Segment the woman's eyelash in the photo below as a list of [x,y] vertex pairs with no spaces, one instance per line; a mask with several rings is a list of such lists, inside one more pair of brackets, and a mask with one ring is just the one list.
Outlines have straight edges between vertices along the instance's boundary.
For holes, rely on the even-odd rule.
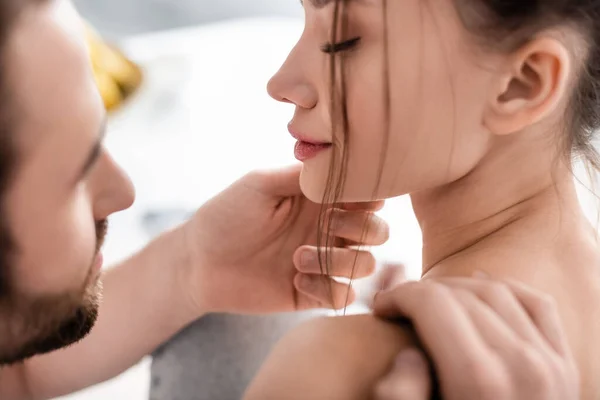
[[345,41],[333,44],[329,43],[324,44],[321,48],[322,52],[329,54],[333,54],[345,51],[350,50],[356,46],[360,42],[361,38],[357,37],[352,39]]

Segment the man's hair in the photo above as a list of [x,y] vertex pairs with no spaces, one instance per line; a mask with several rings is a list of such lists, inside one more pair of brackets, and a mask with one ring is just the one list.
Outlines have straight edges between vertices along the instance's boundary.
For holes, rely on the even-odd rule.
[[5,203],[6,193],[14,177],[17,161],[17,153],[14,148],[11,132],[14,126],[15,108],[11,100],[12,96],[8,81],[7,72],[6,48],[11,33],[19,18],[27,7],[45,2],[46,0],[0,0],[0,301],[6,295],[8,284],[9,265],[15,248],[10,232]]

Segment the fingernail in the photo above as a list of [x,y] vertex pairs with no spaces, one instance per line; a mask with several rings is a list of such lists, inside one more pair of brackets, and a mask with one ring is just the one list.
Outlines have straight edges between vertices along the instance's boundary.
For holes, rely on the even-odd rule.
[[476,270],[472,275],[472,277],[476,278],[485,279],[491,278],[491,275],[488,273],[484,271],[480,270]]
[[395,363],[395,368],[404,368],[421,366],[425,366],[425,362],[423,357],[419,351],[415,349],[406,349],[401,352],[396,358]]
[[308,266],[313,264],[316,260],[317,256],[314,252],[310,250],[306,250],[301,254],[300,261],[303,266]]

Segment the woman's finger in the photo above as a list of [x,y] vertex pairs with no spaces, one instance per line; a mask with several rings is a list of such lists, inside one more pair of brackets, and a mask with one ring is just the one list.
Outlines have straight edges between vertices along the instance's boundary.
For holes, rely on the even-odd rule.
[[[496,303],[492,308],[505,319],[510,320],[509,325],[516,330],[532,344],[538,344],[542,341],[552,347],[555,351],[564,356],[570,355],[570,351],[566,333],[563,329],[555,300],[550,296],[534,289],[520,282],[512,280],[503,280],[497,281],[490,279],[450,278],[435,279],[437,281],[451,285],[459,285],[474,291],[489,304]],[[530,322],[529,324],[522,322],[525,318]],[[518,305],[509,299],[515,299]],[[508,290],[509,296],[505,297]],[[503,302],[500,297],[504,298]]]
[[[294,285],[297,290],[300,297],[298,303],[304,302],[317,301],[325,308],[329,308],[339,310],[350,305],[355,301],[356,297],[355,291],[348,285],[336,281],[328,277],[319,275],[299,274],[295,275]],[[306,297],[303,300],[302,296]]]
[[[325,250],[319,254],[316,247],[310,246],[303,246],[296,251],[293,257],[294,264],[299,272],[306,274],[327,274],[331,276],[355,279],[365,278],[375,273],[376,261],[374,257],[370,252],[344,248],[332,248],[329,254],[326,254]],[[330,271],[322,271],[325,266],[326,257],[330,257]],[[320,255],[323,266],[318,260]]]
[[436,281],[446,284],[454,288],[458,288],[469,291],[477,296],[491,308],[496,313],[524,340],[534,345],[539,345],[546,342],[546,341],[515,294],[508,285],[500,281],[488,279],[458,278],[436,278]]
[[510,357],[514,356],[515,349],[522,348],[522,341],[513,330],[488,304],[483,302],[479,297],[470,290],[458,289],[454,289],[454,294],[468,314],[473,324],[480,334],[484,342],[497,352]]
[[545,338],[555,351],[562,355],[571,357],[571,352],[565,330],[564,330],[555,299],[549,295],[531,288],[520,282],[512,280],[504,280],[505,284],[509,286],[525,309],[534,323]]
[[379,316],[389,318],[405,317],[412,321],[422,343],[438,369],[439,376],[446,378],[440,382],[449,390],[453,381],[460,382],[464,381],[464,377],[458,375],[474,373],[473,368],[483,362],[487,362],[489,357],[489,348],[475,328],[468,314],[464,308],[454,296],[450,288],[434,282],[408,282],[400,285],[390,291],[382,292],[375,297],[373,308],[374,313]]
[[416,349],[408,349],[401,352],[398,356],[391,372],[378,383],[375,389],[375,400],[429,400],[431,389],[431,381],[429,368],[425,357],[421,352]]
[[[552,384],[550,362],[547,351],[549,345],[542,343],[543,347],[527,344],[499,314],[470,290],[454,289],[456,297],[467,311],[474,325],[484,340],[503,363],[504,367],[490,376],[501,383],[505,379],[511,379],[515,387],[519,388],[519,398],[534,398],[541,396],[546,399],[546,396],[540,393],[540,389]],[[529,320],[527,324],[533,326],[533,322]]]

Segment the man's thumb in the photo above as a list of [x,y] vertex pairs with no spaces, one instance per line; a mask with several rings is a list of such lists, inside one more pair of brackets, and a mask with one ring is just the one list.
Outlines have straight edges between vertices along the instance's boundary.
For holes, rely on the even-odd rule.
[[375,395],[375,400],[428,400],[431,392],[431,380],[428,365],[425,356],[419,351],[415,349],[408,349],[401,352],[398,356],[391,372],[376,386]]
[[254,186],[263,193],[270,195],[284,197],[297,195],[301,194],[300,181],[300,175],[302,168],[302,164],[297,164],[291,166],[280,168],[257,171],[252,172],[251,175],[252,186]]

